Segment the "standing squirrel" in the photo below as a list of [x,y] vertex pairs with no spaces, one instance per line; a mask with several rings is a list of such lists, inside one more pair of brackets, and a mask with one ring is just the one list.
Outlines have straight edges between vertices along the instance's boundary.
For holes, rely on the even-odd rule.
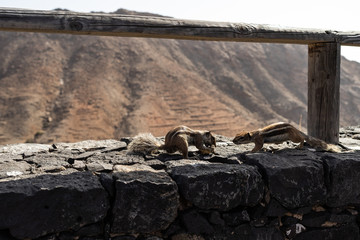
[[288,123],[278,122],[257,130],[255,130],[248,132],[243,131],[236,135],[234,139],[233,138],[233,143],[238,144],[244,144],[254,142],[255,146],[251,152],[256,152],[262,149],[264,143],[272,143],[279,144],[285,141],[289,140],[295,143],[301,143],[296,147],[300,149],[303,148],[304,142],[305,141],[312,147],[318,150],[334,152],[340,152],[341,150],[337,145],[329,144],[319,139],[309,136],[295,128],[295,127]]
[[165,137],[165,143],[158,140],[150,133],[141,134],[137,135],[134,139],[128,146],[129,152],[138,153],[150,154],[158,150],[164,150],[169,153],[173,153],[179,150],[182,154],[184,159],[188,159],[188,146],[193,145],[200,150],[201,154],[208,154],[213,153],[216,146],[216,142],[215,138],[210,131],[206,131],[194,130],[188,127],[184,126],[177,126],[168,132]]

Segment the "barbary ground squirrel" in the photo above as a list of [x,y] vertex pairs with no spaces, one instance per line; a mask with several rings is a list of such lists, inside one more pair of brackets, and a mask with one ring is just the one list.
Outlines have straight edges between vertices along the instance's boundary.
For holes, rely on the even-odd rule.
[[158,150],[164,150],[169,153],[173,153],[177,151],[180,151],[185,159],[188,159],[188,146],[193,145],[200,150],[201,154],[208,154],[213,153],[216,146],[216,142],[215,138],[210,131],[206,131],[194,130],[188,127],[184,126],[177,126],[168,132],[165,137],[165,143],[158,140],[150,133],[138,134],[128,146],[128,151],[134,153],[150,154]]
[[334,152],[340,152],[341,150],[337,145],[329,144],[319,139],[309,136],[295,128],[295,127],[288,123],[278,122],[257,130],[249,131],[250,132],[243,131],[236,135],[233,141],[236,144],[245,144],[253,142],[255,145],[251,152],[256,152],[262,149],[264,143],[272,143],[279,144],[289,140],[295,143],[301,143],[296,147],[302,149],[305,141],[312,147],[318,150]]

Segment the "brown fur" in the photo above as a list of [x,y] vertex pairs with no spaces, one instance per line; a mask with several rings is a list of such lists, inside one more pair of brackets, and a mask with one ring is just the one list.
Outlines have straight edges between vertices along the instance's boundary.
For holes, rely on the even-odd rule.
[[194,130],[188,127],[184,126],[179,126],[174,128],[167,133],[165,137],[165,143],[163,144],[150,134],[143,134],[136,136],[132,142],[128,145],[129,152],[145,153],[152,153],[158,150],[164,150],[170,153],[173,153],[177,151],[180,151],[185,159],[189,158],[188,157],[188,145],[194,145],[203,154],[208,154],[213,153],[216,146],[216,142],[215,138],[210,131],[206,131]]
[[278,144],[289,140],[295,143],[300,143],[297,148],[302,149],[305,141],[311,146],[319,150],[337,152],[341,151],[337,146],[327,143],[319,139],[309,136],[295,128],[295,127],[288,123],[279,122],[267,126],[263,128],[256,130],[248,132],[244,131],[237,134],[233,140],[234,144],[244,144],[254,142],[255,146],[251,152],[256,152],[262,149],[264,143],[273,143]]

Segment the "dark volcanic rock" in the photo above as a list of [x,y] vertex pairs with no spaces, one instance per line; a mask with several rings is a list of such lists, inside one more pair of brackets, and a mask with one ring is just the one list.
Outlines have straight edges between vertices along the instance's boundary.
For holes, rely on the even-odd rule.
[[252,227],[248,224],[243,224],[233,229],[235,230],[227,232],[220,234],[215,234],[205,239],[218,240],[269,240],[285,240],[284,236],[283,235],[280,230],[276,228],[266,227]]
[[181,160],[171,162],[168,166],[168,172],[178,185],[181,195],[188,201],[192,203],[196,206],[203,209],[211,209],[228,210],[240,205],[245,206],[254,206],[262,199],[264,188],[263,182],[261,176],[255,167],[245,165],[223,164],[217,164],[201,161]]
[[265,181],[268,185],[271,195],[280,203],[287,208],[295,208],[312,205],[325,202],[326,196],[326,189],[324,179],[324,172],[322,162],[317,156],[309,151],[299,150],[288,150],[278,154],[262,153],[248,154],[246,157],[245,163],[258,166],[265,177]]
[[209,218],[210,223],[215,224],[213,225],[217,225],[224,226],[225,224],[225,222],[218,211],[212,211]]
[[103,234],[103,230],[104,228],[103,224],[96,223],[98,224],[93,224],[85,226],[80,229],[73,234],[76,236],[81,236],[79,237],[88,236],[101,236]]
[[194,210],[190,210],[192,211],[185,212],[182,216],[183,223],[189,233],[200,234],[210,234],[214,232],[213,228],[207,220],[206,218],[196,211]]
[[347,224],[342,226],[333,228],[321,229],[314,230],[308,231],[301,233],[294,238],[294,240],[311,240],[329,239],[339,240],[337,239],[346,240],[356,240],[360,239],[359,230],[358,226],[355,224]]
[[302,220],[301,223],[302,224],[306,227],[320,227],[329,219],[330,215],[329,213],[325,212],[312,212],[312,213],[305,215]]
[[241,210],[243,211],[238,211],[230,212],[223,214],[223,217],[227,225],[232,226],[240,225],[241,223],[250,222],[250,218],[248,212],[245,210]]
[[113,210],[112,233],[147,233],[166,229],[170,224],[176,218],[179,205],[179,197],[176,184],[168,175],[165,171],[155,171],[150,167],[142,165],[122,166],[119,165],[114,168],[115,187],[116,195]]
[[174,159],[182,158],[181,154],[170,154],[164,153],[144,156],[127,154],[126,149],[121,150],[124,144],[114,140],[108,141],[89,141],[71,144],[55,145],[51,151],[44,150],[49,146],[29,145],[21,155],[16,153],[20,145],[9,146],[0,152],[0,239],[66,240],[71,239],[88,240],[113,239],[251,239],[360,239],[358,226],[360,205],[360,160],[356,151],[339,154],[290,149],[252,154],[233,144],[224,138],[220,138],[217,154],[202,155],[193,146],[190,154],[195,160]]
[[351,153],[333,154],[328,153],[322,157],[324,164],[326,172],[326,183],[329,189],[327,201],[327,205],[333,207],[344,206],[348,204],[360,204],[360,163],[360,159],[358,154]]
[[278,201],[272,198],[268,204],[266,210],[266,216],[274,217],[279,216],[283,216],[288,210],[283,207]]
[[9,228],[11,234],[17,238],[36,238],[51,233],[59,232],[71,229],[76,229],[84,225],[94,223],[104,218],[109,207],[107,193],[101,185],[97,177],[88,172],[65,171],[60,174],[51,174],[37,175],[30,177],[16,180],[12,179],[5,179],[0,182],[0,211],[1,215],[0,222],[0,229]]
[[266,227],[263,227],[259,228],[252,228],[252,234],[249,239],[263,239],[280,240],[285,240],[284,236],[283,235],[280,230],[276,228]]
[[0,230],[0,239],[3,240],[15,240],[15,238],[11,236],[9,232],[8,231]]
[[144,164],[151,167],[156,170],[162,170],[166,168],[166,165],[161,161],[156,159],[154,160],[150,160],[145,162]]

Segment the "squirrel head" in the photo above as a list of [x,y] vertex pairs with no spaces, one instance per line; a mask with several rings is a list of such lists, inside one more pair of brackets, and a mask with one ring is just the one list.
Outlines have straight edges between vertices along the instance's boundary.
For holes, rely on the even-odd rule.
[[249,132],[243,131],[239,133],[238,133],[233,140],[233,143],[238,144],[243,144],[250,143],[251,141],[251,136]]
[[216,147],[216,140],[212,133],[210,131],[206,131],[208,132],[205,132],[205,136],[204,141],[205,145],[208,145],[206,146],[212,147],[212,146]]

